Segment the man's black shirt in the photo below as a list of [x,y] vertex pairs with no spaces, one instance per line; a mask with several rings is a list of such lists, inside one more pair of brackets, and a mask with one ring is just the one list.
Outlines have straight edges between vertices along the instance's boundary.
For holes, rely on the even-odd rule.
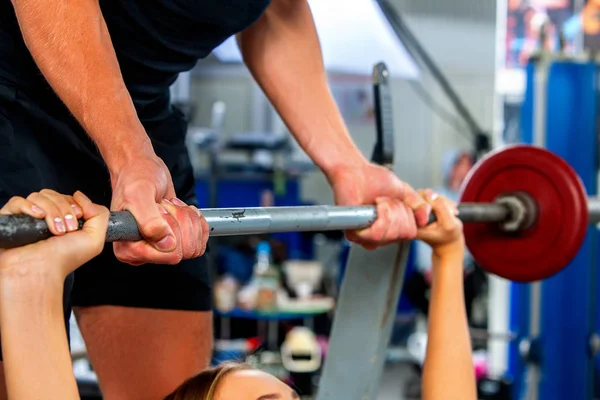
[[[252,25],[263,13],[271,0],[100,0],[100,6],[114,46],[125,83],[131,95],[140,119],[144,123],[158,123],[170,115],[169,88],[179,73],[192,69],[198,59],[203,58],[229,37]],[[47,86],[24,43],[10,0],[0,0],[0,78],[19,85],[47,90]]]

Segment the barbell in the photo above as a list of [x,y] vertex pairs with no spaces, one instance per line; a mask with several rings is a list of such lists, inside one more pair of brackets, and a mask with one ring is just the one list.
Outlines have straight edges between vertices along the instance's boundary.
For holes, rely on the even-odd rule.
[[[585,188],[575,171],[560,157],[544,149],[527,145],[514,145],[492,152],[478,162],[469,173],[462,187],[458,216],[464,223],[464,233],[467,246],[477,264],[489,272],[513,281],[528,282],[548,278],[565,268],[577,253],[585,238],[589,223],[600,223],[600,200],[588,199]],[[299,231],[352,230],[369,227],[377,218],[375,207],[306,206],[302,207],[285,207],[210,209],[201,210],[209,225],[211,236],[227,236]],[[51,236],[45,221],[22,215],[0,216],[0,248],[10,248],[33,243]],[[140,240],[141,236],[133,216],[129,211],[111,212],[106,242]],[[435,220],[433,214],[430,223]]]

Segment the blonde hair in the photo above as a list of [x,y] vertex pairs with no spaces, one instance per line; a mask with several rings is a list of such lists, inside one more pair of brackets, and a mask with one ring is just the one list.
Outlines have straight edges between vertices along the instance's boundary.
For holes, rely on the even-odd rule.
[[163,400],[214,400],[214,396],[220,384],[225,377],[232,372],[253,369],[246,364],[234,363],[227,363],[223,363],[215,367],[204,370],[195,376],[189,379],[182,384],[173,392]]

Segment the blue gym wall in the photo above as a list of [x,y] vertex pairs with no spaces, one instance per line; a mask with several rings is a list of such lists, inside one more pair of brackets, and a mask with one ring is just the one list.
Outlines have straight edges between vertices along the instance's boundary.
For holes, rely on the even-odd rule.
[[[592,399],[594,380],[593,360],[590,355],[588,346],[590,335],[600,326],[596,305],[598,298],[598,266],[596,258],[597,229],[594,225],[589,230],[584,244],[573,262],[563,271],[542,283],[541,335],[540,340],[542,352],[542,375],[539,387],[539,398],[544,400],[581,399]],[[550,69],[547,89],[546,120],[546,148],[564,158],[576,170],[590,195],[597,194],[598,144],[597,115],[597,80],[598,68],[595,62],[554,61]],[[510,328],[522,338],[527,337],[529,332],[529,305],[530,285],[512,284],[511,293],[511,311]],[[527,68],[527,86],[522,117],[522,140],[526,143],[533,143],[534,75],[537,65],[531,62]],[[510,370],[515,379],[515,399],[526,399],[524,380],[525,366],[519,355],[518,348],[519,340],[510,345],[509,364]],[[563,227],[569,229],[568,222]]]

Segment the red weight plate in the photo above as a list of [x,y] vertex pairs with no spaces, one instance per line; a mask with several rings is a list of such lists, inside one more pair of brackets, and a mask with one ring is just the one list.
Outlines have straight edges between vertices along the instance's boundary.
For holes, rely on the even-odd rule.
[[557,273],[566,267],[578,252],[585,238],[588,226],[588,201],[585,188],[577,174],[562,158],[544,149],[527,145],[515,145],[491,153],[480,161],[469,174],[462,189],[461,202],[492,202],[499,196],[513,192],[526,192],[537,202],[538,214],[535,224],[525,231],[517,234],[502,232],[497,225],[492,224],[470,223],[464,225],[464,232],[467,246],[475,259],[480,266],[491,273],[513,281],[528,282],[545,279]]

